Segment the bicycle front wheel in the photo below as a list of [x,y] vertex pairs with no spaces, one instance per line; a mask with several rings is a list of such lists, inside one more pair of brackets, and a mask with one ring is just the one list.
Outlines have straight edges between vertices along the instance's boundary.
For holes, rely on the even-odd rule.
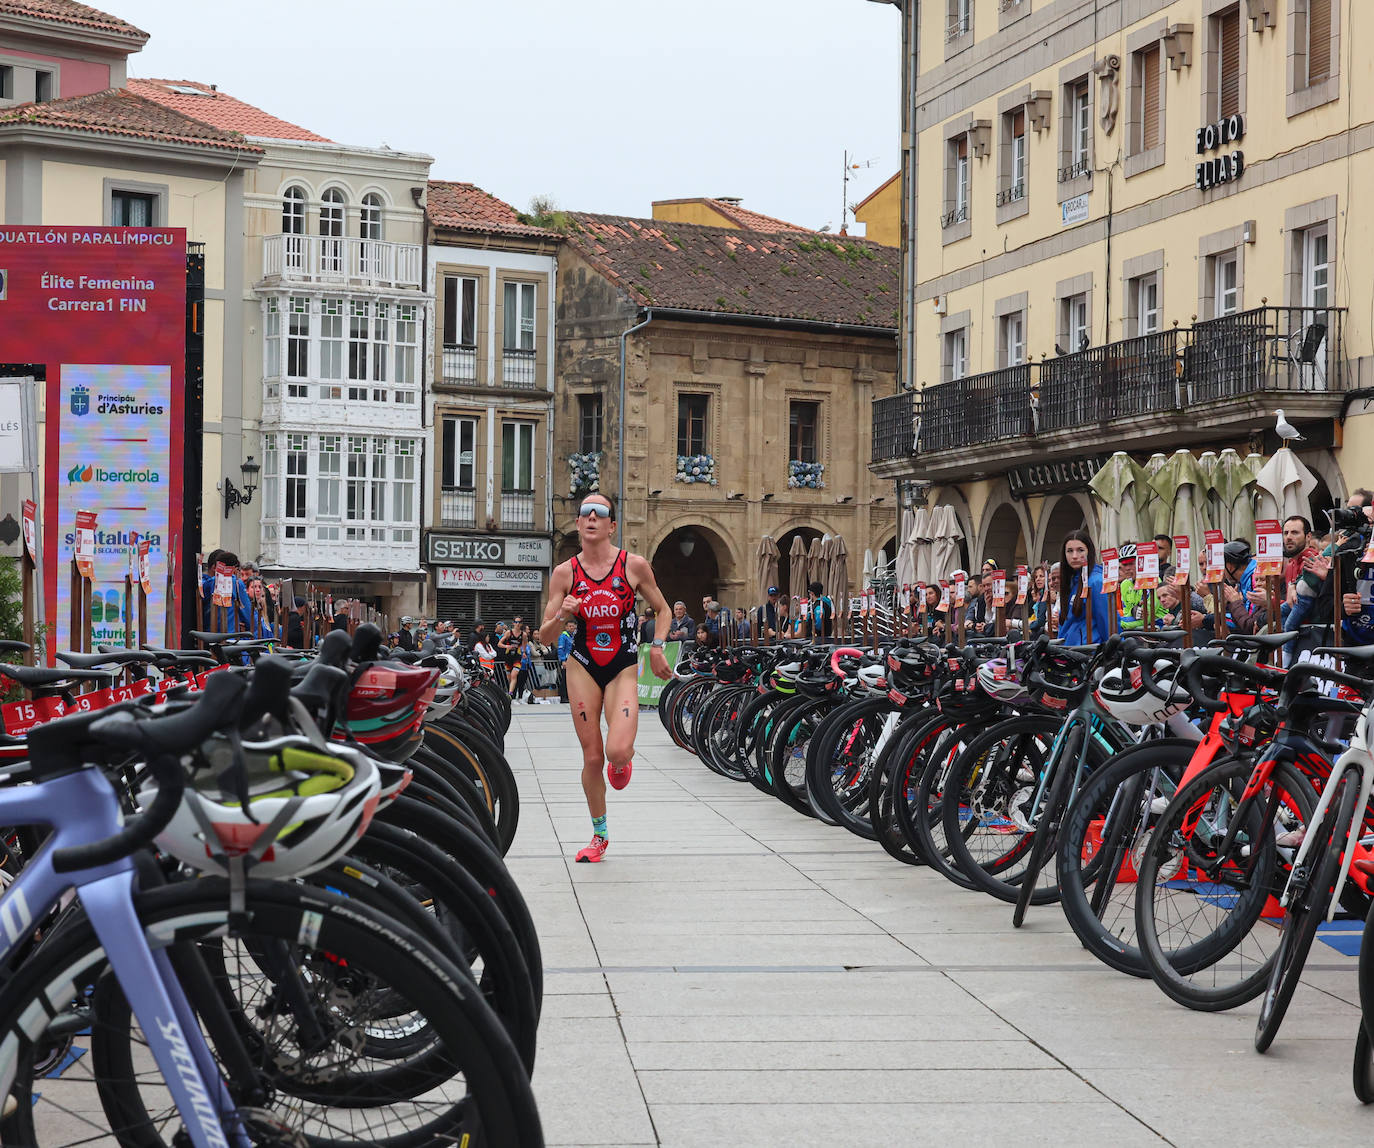
[[[208,879],[146,891],[135,902],[150,948],[168,947],[178,968],[201,967],[211,974],[183,982],[220,1065],[251,1063],[251,1077],[224,1071],[239,1108],[221,1121],[241,1120],[254,1142],[344,1146],[499,1145],[544,1143],[527,1076],[511,1041],[470,980],[407,928],[345,899],[280,883],[249,881],[244,916],[230,935],[228,882]],[[183,1142],[183,1123],[89,924],[75,922],[61,931],[0,990],[1,1058],[17,1065],[14,1113],[0,1125],[0,1144],[39,1147],[73,1144],[159,1147]],[[89,1000],[90,1030],[63,1073],[34,1082],[35,1051],[50,1041],[49,1001],[61,1019],[69,1003]]]

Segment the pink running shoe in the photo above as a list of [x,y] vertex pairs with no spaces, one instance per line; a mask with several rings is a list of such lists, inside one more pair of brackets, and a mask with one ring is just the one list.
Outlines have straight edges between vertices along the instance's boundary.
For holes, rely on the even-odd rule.
[[608,762],[607,767],[607,774],[610,785],[617,790],[624,789],[630,782],[632,771],[632,762],[628,763],[621,769]]
[[608,840],[597,835],[592,837],[590,844],[578,852],[574,860],[579,863],[598,863],[602,861],[608,846]]

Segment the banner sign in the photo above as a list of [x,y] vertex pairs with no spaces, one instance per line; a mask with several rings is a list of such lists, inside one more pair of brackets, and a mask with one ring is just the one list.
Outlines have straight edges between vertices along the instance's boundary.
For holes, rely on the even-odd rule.
[[1257,577],[1281,576],[1283,562],[1281,525],[1278,520],[1260,520],[1255,522],[1256,541]]
[[69,226],[0,225],[0,319],[6,360],[46,366],[43,512],[46,606],[50,649],[70,646],[68,569],[76,544],[75,509],[96,511],[100,524],[94,534],[93,643],[124,643],[123,569],[135,535],[149,539],[153,589],[148,602],[149,642],[162,646],[169,569],[177,585],[176,544],[183,512],[182,472],[186,323],[186,237],[184,229]]
[[1189,536],[1182,535],[1173,537],[1175,569],[1173,581],[1175,585],[1184,586],[1189,584],[1192,576],[1191,549],[1191,540]]
[[999,569],[992,571],[993,581],[993,588],[992,592],[994,608],[1004,608],[1006,604],[1006,571]]
[[[74,556],[78,572],[82,578],[89,580],[94,579],[95,537],[98,515],[94,512],[82,510],[74,512]],[[92,613],[94,618],[94,595]]]
[[539,569],[501,569],[481,567],[464,568],[438,567],[436,571],[437,588],[442,589],[461,589],[541,592],[543,585],[543,571]]
[[[656,706],[663,689],[669,683],[658,678],[652,673],[649,663],[650,654],[653,647],[648,643],[644,643],[639,646],[638,700],[640,704],[646,706]],[[663,651],[670,669],[675,669],[681,656],[682,642],[671,641],[664,644]]]
[[1017,590],[1016,605],[1025,605],[1029,589],[1029,572],[1028,567],[1022,565],[1017,567]]
[[24,420],[25,415],[24,389],[27,384],[21,381],[7,380],[0,383],[0,472],[18,472],[29,470],[37,462],[28,457],[28,435]]
[[1115,593],[1119,587],[1120,579],[1120,562],[1119,551],[1115,548],[1104,548],[1101,552],[1100,556],[1103,568],[1103,577],[1102,592],[1109,595]]
[[37,504],[32,500],[25,500],[22,505],[21,515],[22,519],[22,530],[25,550],[32,561],[37,562],[38,557],[37,548]]
[[1154,590],[1158,588],[1159,570],[1159,561],[1158,544],[1152,541],[1139,543],[1137,547],[1137,572],[1135,580],[1136,588],[1142,590]]
[[150,544],[147,539],[140,539],[137,548],[137,572],[138,580],[145,594],[151,593],[152,587],[149,558],[150,550]]
[[1224,575],[1224,533],[1220,530],[1206,530],[1205,535],[1206,556],[1205,560],[1206,570],[1206,582],[1215,584],[1223,581]]
[[526,537],[494,537],[486,535],[460,535],[430,534],[428,538],[427,561],[434,564],[457,563],[467,566],[516,567],[536,567],[546,569],[552,565],[552,542],[549,538]]

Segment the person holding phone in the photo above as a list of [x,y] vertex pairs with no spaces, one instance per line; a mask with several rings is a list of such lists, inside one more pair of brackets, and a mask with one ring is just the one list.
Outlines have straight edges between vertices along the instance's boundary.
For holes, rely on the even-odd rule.
[[[618,791],[630,783],[638,717],[638,638],[635,614],[636,595],[642,596],[656,617],[655,637],[651,640],[650,667],[655,676],[666,681],[671,675],[663,648],[673,616],[658,587],[649,560],[613,545],[617,510],[610,496],[595,492],[584,497],[578,513],[577,526],[581,548],[578,554],[556,567],[550,579],[549,600],[539,632],[540,640],[549,644],[570,619],[578,623],[566,668],[573,723],[583,754],[582,784],[593,826],[593,840],[575,856],[576,862],[602,862],[609,844],[606,807],[606,780]],[[603,739],[602,717],[607,725]]]

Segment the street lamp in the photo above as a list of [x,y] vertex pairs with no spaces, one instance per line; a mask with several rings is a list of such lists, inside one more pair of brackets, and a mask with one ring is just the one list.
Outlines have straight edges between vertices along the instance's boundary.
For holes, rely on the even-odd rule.
[[241,480],[243,484],[243,491],[239,490],[227,475],[224,481],[225,517],[227,519],[231,510],[238,506],[245,506],[251,503],[253,494],[257,488],[257,476],[261,468],[254,460],[254,456],[249,455],[246,461],[241,464]]

